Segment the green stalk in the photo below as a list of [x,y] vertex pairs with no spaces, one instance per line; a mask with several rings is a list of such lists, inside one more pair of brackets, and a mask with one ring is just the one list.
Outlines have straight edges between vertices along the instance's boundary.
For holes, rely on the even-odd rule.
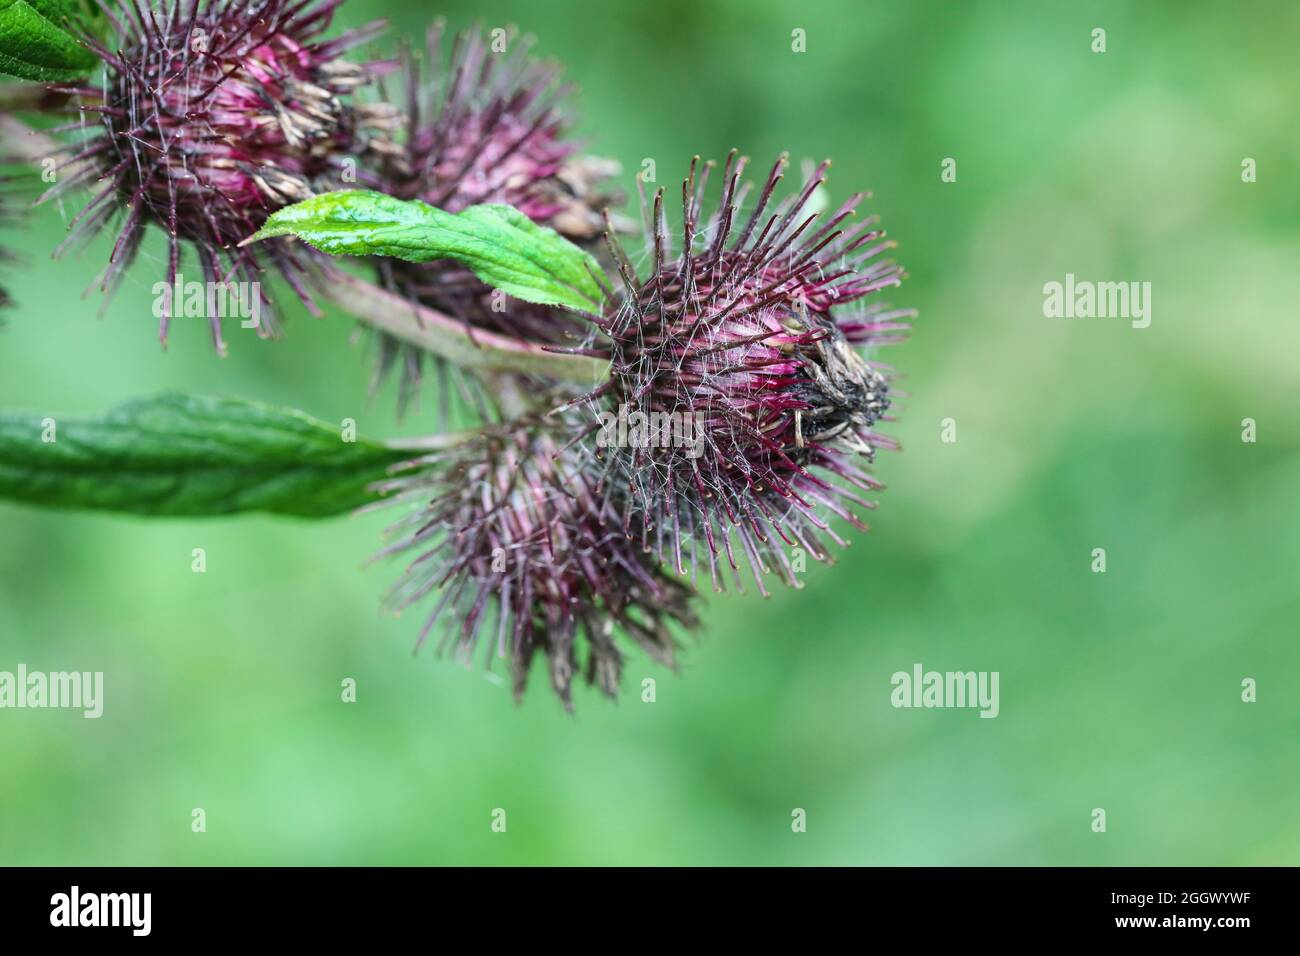
[[540,346],[488,331],[470,330],[464,322],[417,304],[365,281],[337,270],[331,270],[321,288],[322,293],[331,301],[370,326],[466,369],[513,372],[542,376],[593,387],[608,374],[608,362],[594,357],[547,351]]

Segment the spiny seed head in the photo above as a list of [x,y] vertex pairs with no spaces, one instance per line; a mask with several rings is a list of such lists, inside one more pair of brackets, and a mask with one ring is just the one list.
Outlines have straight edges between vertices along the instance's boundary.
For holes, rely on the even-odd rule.
[[382,554],[408,553],[413,558],[388,597],[389,606],[398,611],[438,591],[437,601],[419,636],[421,645],[442,621],[439,651],[452,650],[467,661],[481,645],[485,661],[495,654],[507,659],[517,698],[524,691],[530,664],[539,651],[546,658],[550,681],[567,708],[571,706],[571,681],[577,673],[612,697],[617,691],[625,654],[615,641],[620,632],[656,661],[673,667],[676,640],[670,625],[692,628],[696,622],[689,590],[668,576],[622,533],[617,502],[600,493],[579,457],[562,447],[555,421],[519,420],[413,462],[410,472],[382,486],[394,503],[417,503],[417,507],[388,531],[393,541]]
[[532,38],[516,36],[514,30],[464,31],[454,38],[446,65],[442,51],[444,24],[437,20],[427,31],[425,57],[435,75],[431,83],[423,78],[419,61],[409,53],[403,59],[406,141],[386,153],[381,168],[387,190],[403,199],[419,199],[452,213],[483,203],[506,203],[573,240],[593,240],[603,232],[602,210],[611,197],[597,189],[606,176],[618,171],[616,163],[577,155],[578,144],[566,138],[570,122],[561,106],[570,89],[561,85],[559,66],[531,56]]
[[[428,81],[415,55],[404,56],[404,91],[394,99],[405,104],[405,136],[401,145],[382,152],[377,168],[381,191],[406,199],[419,199],[451,213],[484,203],[508,204],[579,244],[596,241],[604,229],[603,211],[622,197],[604,188],[605,179],[619,171],[617,163],[578,154],[579,145],[568,137],[570,122],[562,103],[570,90],[561,84],[559,66],[532,57],[530,37],[517,38],[512,30],[469,30],[454,37],[448,59],[443,52],[443,24],[438,20],[427,31],[424,59],[435,75]],[[576,346],[589,336],[589,326],[561,311],[496,296],[467,269],[447,261],[417,264],[384,260],[378,267],[384,285],[416,301],[464,320],[471,326],[546,345]],[[403,378],[401,402],[404,406],[419,385],[424,355],[382,335],[376,385],[400,362]]]
[[[895,444],[874,429],[891,404],[885,370],[864,358],[857,347],[896,341],[910,313],[862,303],[871,293],[901,283],[902,268],[879,255],[892,247],[874,217],[846,226],[862,195],[853,196],[828,218],[808,209],[830,163],[817,167],[795,196],[773,203],[786,160],[776,162],[747,216],[741,213],[749,186],[742,185],[745,160],[732,151],[723,168],[721,202],[706,222],[700,218],[711,165],[692,166],[684,185],[681,251],[673,253],[660,192],[647,207],[647,278],[640,279],[621,245],[611,242],[626,294],[601,323],[612,342],[611,380],[592,395],[593,411],[608,418],[616,408],[649,426],[649,442],[601,442],[608,473],[632,485],[624,525],[684,572],[703,551],[716,588],[721,588],[720,561],[737,568],[737,552],[746,556],[764,593],[762,574],[774,568],[788,583],[797,585],[786,550],[797,546],[818,560],[829,557],[820,536],[843,543],[825,519],[833,513],[864,529],[850,506],[872,507],[854,491],[881,487],[851,460],[856,455],[872,461],[875,449]],[[666,423],[677,429],[670,436],[654,426]]]
[[[256,280],[260,255],[269,256],[306,300],[292,249],[236,249],[277,208],[338,185],[339,173],[369,148],[374,117],[349,103],[355,89],[386,68],[384,64],[354,64],[340,54],[383,30],[382,22],[332,40],[321,38],[341,0],[103,0],[100,5],[116,37],[106,46],[88,33],[82,40],[103,60],[103,87],[67,87],[78,100],[79,119],[66,128],[86,130],[90,137],[68,163],[73,168],[43,199],[96,180],[104,182],[90,203],[75,219],[61,251],[84,238],[120,211],[125,217],[101,285],[111,293],[134,258],[149,224],[160,225],[169,238],[167,284],[175,282],[182,243],[193,247],[207,281]],[[219,316],[209,316],[214,344],[224,352]],[[160,336],[165,341],[171,315],[163,315]],[[272,332],[269,322],[259,332]]]

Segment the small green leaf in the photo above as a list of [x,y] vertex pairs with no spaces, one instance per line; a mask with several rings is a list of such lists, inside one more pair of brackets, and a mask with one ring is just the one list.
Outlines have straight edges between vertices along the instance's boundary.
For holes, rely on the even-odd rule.
[[600,272],[595,259],[551,229],[537,224],[506,204],[473,206],[455,215],[416,200],[404,201],[373,191],[357,190],[326,193],[276,211],[249,241],[292,235],[331,255],[382,255],[417,263],[447,258],[466,265],[484,282],[524,301],[588,311],[597,310],[604,296],[594,276]]
[[0,497],[48,507],[99,509],[160,516],[199,516],[254,511],[310,517],[337,515],[376,499],[366,486],[383,478],[389,465],[410,458],[412,453],[376,443],[344,440],[342,430],[300,412],[251,401],[170,395],[127,403],[98,419],[66,419],[34,415],[0,414]]
[[78,10],[78,0],[0,0],[0,72],[39,82],[61,82],[74,80],[86,76],[98,63],[94,54],[79,44],[65,28],[66,23]]

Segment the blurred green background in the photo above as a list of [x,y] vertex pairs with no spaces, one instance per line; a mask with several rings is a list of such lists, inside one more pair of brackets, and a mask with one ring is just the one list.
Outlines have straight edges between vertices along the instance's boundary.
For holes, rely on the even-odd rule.
[[[912,340],[882,356],[905,372],[900,454],[883,454],[876,472],[887,484],[870,535],[858,538],[835,567],[810,566],[803,591],[710,598],[702,642],[688,651],[680,678],[634,658],[617,706],[584,687],[569,718],[537,674],[520,709],[500,681],[412,648],[421,618],[380,616],[377,600],[396,567],[363,568],[385,516],[315,523],[257,517],[195,522],[47,512],[0,504],[0,668],[104,670],[105,716],[94,722],[68,711],[0,711],[0,864],[1295,864],[1300,861],[1300,602],[1295,584],[1300,531],[1299,145],[1294,128],[1300,7],[1197,4],[926,2],[410,3],[348,0],[346,24],[385,14],[407,36],[438,12],[453,26],[518,24],[580,84],[581,135],[632,174],[650,157],[670,192],[692,154],[832,158],[831,199],[868,187],[911,275],[891,301],[922,311]],[[268,344],[232,334],[229,359],[214,357],[202,324],[181,322],[161,353],[148,289],[162,271],[156,244],[100,320],[97,296],[78,297],[108,253],[101,241],[80,261],[49,261],[63,223],[48,208],[4,239],[29,257],[9,286],[21,304],[0,336],[0,408],[55,414],[98,413],[125,399],[170,389],[268,399],[383,437],[434,428],[433,404],[398,428],[390,393],[366,405],[368,361],[345,318],[291,315],[286,339]],[[890,707],[890,674],[919,662],[929,669],[1000,671],[1001,716]],[[1153,282],[1153,324],[1043,318],[1042,286],[1065,277]],[[636,692],[644,676],[658,679],[657,702],[645,705]],[[342,678],[358,680],[358,703],[340,703]],[[207,574],[191,573],[192,548],[207,549]],[[1259,681],[1258,703],[1240,701],[1244,677]],[[1107,29],[1107,53],[1090,52],[1092,28]],[[940,182],[943,158],[958,160],[958,182]],[[1095,547],[1107,549],[1108,573],[1090,573]],[[807,833],[791,832],[791,809],[807,810]],[[493,808],[508,811],[507,833],[490,831]],[[1257,160],[1258,183],[1241,182],[1244,157]],[[1108,833],[1091,832],[1094,807],[1107,810]],[[207,811],[207,833],[190,832],[194,807]],[[1245,417],[1258,422],[1258,442],[1240,440]],[[941,442],[942,419],[956,420],[957,442]],[[793,29],[806,30],[807,53],[791,52]]]

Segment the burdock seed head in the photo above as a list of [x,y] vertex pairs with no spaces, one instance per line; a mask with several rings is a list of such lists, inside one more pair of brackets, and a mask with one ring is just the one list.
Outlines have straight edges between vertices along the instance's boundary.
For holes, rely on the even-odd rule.
[[506,658],[517,698],[523,694],[531,661],[540,653],[546,660],[551,685],[567,707],[571,707],[571,682],[577,673],[612,697],[617,693],[624,657],[618,640],[628,639],[656,661],[673,667],[675,642],[673,627],[691,628],[696,624],[690,591],[670,577],[622,532],[618,501],[599,491],[581,456],[562,448],[555,422],[524,418],[413,462],[411,471],[387,484],[391,502],[416,506],[389,531],[393,541],[381,554],[406,554],[412,560],[388,597],[389,606],[399,611],[437,592],[437,601],[421,632],[420,644],[436,631],[438,648],[469,660],[479,649],[487,662],[495,655]]
[[741,213],[748,187],[741,184],[745,161],[733,152],[723,167],[720,205],[706,221],[701,216],[710,165],[692,167],[683,187],[682,236],[674,253],[659,192],[648,215],[646,249],[650,272],[640,279],[620,244],[612,242],[626,294],[601,323],[612,341],[611,379],[592,396],[594,410],[607,417],[617,412],[649,427],[649,440],[600,442],[608,480],[631,485],[623,521],[628,531],[684,572],[703,555],[716,588],[722,587],[721,564],[747,559],[764,594],[762,575],[773,568],[789,583],[796,584],[788,552],[797,546],[816,559],[828,558],[822,535],[843,544],[827,519],[834,515],[865,529],[854,509],[873,506],[859,492],[882,487],[853,461],[895,444],[875,429],[891,402],[886,370],[866,359],[859,348],[897,340],[910,313],[862,302],[872,293],[901,283],[902,267],[880,255],[892,247],[874,217],[847,224],[863,195],[855,195],[827,217],[808,209],[830,163],[819,166],[796,194],[777,204],[773,199],[785,167],[784,157],[775,164],[747,215]]
[[[405,135],[400,145],[381,154],[376,169],[380,190],[403,199],[418,199],[452,213],[480,203],[508,204],[580,245],[598,240],[604,228],[603,210],[623,199],[604,184],[618,169],[617,163],[579,154],[580,144],[569,137],[572,118],[564,103],[570,90],[561,83],[559,66],[531,56],[532,40],[504,29],[466,31],[456,36],[445,55],[442,21],[436,21],[427,32],[423,61],[409,51],[403,58],[403,91],[393,98],[405,111]],[[539,344],[573,346],[590,336],[590,326],[562,311],[516,301],[504,302],[466,269],[446,260],[421,264],[382,259],[379,267],[382,284],[420,303],[464,320],[468,325]],[[422,376],[425,355],[381,334],[377,384],[396,366],[401,365],[403,406],[413,396]]]
[[462,32],[453,39],[449,58],[443,56],[443,21],[435,21],[427,31],[424,56],[434,77],[425,78],[418,58],[408,52],[403,63],[406,136],[400,147],[387,151],[383,172],[386,191],[403,199],[419,199],[452,213],[482,203],[506,203],[575,241],[596,239],[604,231],[602,211],[612,197],[599,186],[618,166],[611,161],[579,156],[579,144],[567,137],[572,121],[561,104],[571,89],[562,85],[560,66],[531,56],[532,38],[516,36],[513,30],[496,29],[486,36],[481,29]]
[[[298,266],[289,247],[237,248],[275,209],[338,185],[339,173],[369,149],[371,137],[383,136],[384,112],[361,110],[351,104],[352,92],[387,67],[344,60],[343,52],[379,33],[382,22],[331,40],[322,37],[340,0],[99,0],[114,37],[104,44],[88,32],[82,40],[103,61],[102,86],[65,89],[76,97],[80,118],[64,129],[85,129],[88,138],[66,164],[72,171],[42,198],[48,199],[96,179],[104,182],[89,204],[73,220],[61,251],[121,214],[121,229],[102,279],[103,290],[111,292],[133,260],[150,223],[161,227],[168,237],[167,284],[174,283],[183,244],[192,247],[207,281],[256,280],[260,255],[267,255],[306,301]],[[209,316],[214,344],[224,352],[219,316]],[[164,313],[159,334],[165,343],[171,316]]]

